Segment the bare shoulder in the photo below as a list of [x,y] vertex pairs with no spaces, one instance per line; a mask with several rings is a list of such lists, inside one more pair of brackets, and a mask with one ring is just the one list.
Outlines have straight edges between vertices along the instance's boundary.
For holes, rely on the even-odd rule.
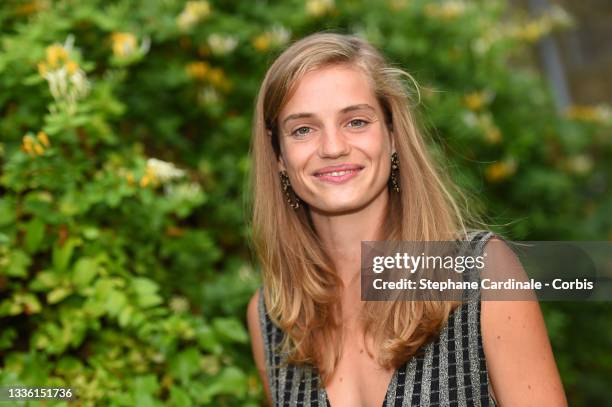
[[264,346],[261,328],[259,318],[259,312],[258,308],[259,302],[260,290],[258,289],[253,295],[248,303],[247,312],[247,321],[249,333],[251,340],[253,355],[259,371],[263,367],[264,355]]
[[270,393],[269,389],[265,364],[264,345],[260,323],[259,312],[260,290],[258,289],[251,298],[248,304],[247,311],[247,321],[249,333],[251,340],[252,354],[262,382],[269,405],[272,405]]
[[[515,301],[483,300],[481,306],[481,325],[483,345],[489,374],[496,399],[500,405],[523,406],[536,405],[559,406],[568,406],[538,301],[533,296],[534,300]],[[485,244],[484,251],[487,255],[487,268],[494,269],[497,273],[518,279],[524,279],[526,275],[518,259],[511,248],[501,239],[493,237]]]
[[249,331],[257,331],[258,333],[262,332],[259,326],[259,313],[258,308],[260,292],[258,288],[249,301],[247,308],[247,320],[249,327]]

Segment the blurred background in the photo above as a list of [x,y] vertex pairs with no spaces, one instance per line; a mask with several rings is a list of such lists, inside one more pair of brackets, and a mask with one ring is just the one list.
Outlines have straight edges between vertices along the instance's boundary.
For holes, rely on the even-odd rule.
[[[248,151],[252,113],[256,92],[268,65],[288,43],[320,29],[359,34],[380,48],[391,61],[414,75],[421,87],[421,103],[416,107],[433,153],[445,160],[445,169],[471,196],[474,206],[487,214],[493,230],[513,240],[610,240],[612,236],[612,151],[611,126],[612,5],[609,1],[395,0],[183,1],[179,0],[3,0],[0,11],[0,385],[73,386],[80,406],[260,406],[264,396],[251,357],[244,318],[248,299],[259,284],[258,266],[249,249],[245,189],[249,166]],[[542,303],[559,369],[571,406],[611,405],[612,350],[611,303]]]

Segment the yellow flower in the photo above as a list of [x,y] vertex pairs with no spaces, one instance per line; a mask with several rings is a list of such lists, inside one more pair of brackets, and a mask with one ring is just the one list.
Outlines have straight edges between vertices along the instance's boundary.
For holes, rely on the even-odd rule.
[[439,18],[446,21],[454,19],[464,14],[465,10],[465,4],[461,1],[447,1],[441,4],[430,4],[426,5],[424,10],[426,15],[435,18]]
[[516,162],[512,159],[501,161],[490,165],[486,168],[485,173],[486,178],[491,182],[498,182],[508,178],[515,173],[516,169]]
[[114,55],[121,58],[126,57],[133,55],[137,48],[137,42],[136,38],[133,33],[125,32],[116,32],[111,35],[112,41],[112,47]]
[[31,155],[35,154],[33,147],[35,143],[33,138],[31,135],[27,135],[23,137],[22,142],[22,150],[28,154]]
[[322,15],[334,8],[334,0],[308,0],[306,4],[306,11],[309,15],[317,17]]
[[50,142],[47,134],[43,131],[39,131],[37,135],[38,140],[46,147],[48,147],[50,146]]
[[188,1],[185,6],[185,7],[181,13],[177,18],[177,23],[181,29],[185,30],[191,28],[196,24],[202,19],[206,17],[210,14],[210,4],[206,1]]
[[268,34],[269,33],[263,33],[254,38],[252,42],[254,47],[259,51],[264,52],[269,49],[270,45],[270,38]]
[[485,102],[485,96],[483,92],[473,92],[468,94],[464,97],[464,101],[468,108],[473,111],[478,111],[484,106]]
[[44,148],[39,144],[34,144],[34,151],[39,155],[43,155],[44,153]]
[[575,105],[568,108],[565,113],[565,116],[570,119],[587,122],[600,123],[604,124],[607,123],[612,123],[612,109],[608,106],[603,104],[598,106],[580,105]]
[[37,65],[38,71],[40,76],[43,77],[45,76],[48,71],[47,66],[45,62],[39,62]]
[[147,174],[143,176],[140,181],[140,186],[142,187],[146,187],[151,181],[151,179],[148,174]]
[[79,70],[79,66],[76,62],[72,61],[68,61],[66,64],[66,69],[69,75],[73,75],[74,74]]
[[46,53],[47,61],[48,65],[52,68],[56,68],[62,63],[68,61],[69,56],[67,50],[63,46],[58,44],[54,44],[46,48]]
[[529,42],[535,42],[544,35],[544,27],[537,21],[533,21],[528,23],[523,29],[518,32],[518,37]]
[[408,0],[390,0],[389,2],[389,6],[391,10],[396,11],[398,11],[405,8],[407,5]]
[[188,75],[194,79],[200,80],[204,80],[210,70],[210,65],[206,62],[202,61],[198,61],[187,64],[186,69]]
[[287,43],[291,35],[291,31],[281,25],[278,24],[274,26],[273,25],[272,29],[265,32],[255,37],[252,41],[253,45],[258,51],[264,52],[272,47],[276,47]]
[[477,120],[484,134],[485,139],[488,143],[495,144],[500,142],[502,138],[502,134],[500,130],[494,122],[493,116],[489,113],[482,113],[477,116]]
[[209,72],[209,79],[212,84],[220,87],[224,85],[226,82],[224,73],[222,69],[218,68],[211,68]]
[[492,144],[496,144],[500,142],[502,139],[502,134],[500,130],[500,129],[495,126],[492,126],[485,129],[485,138],[488,142]]

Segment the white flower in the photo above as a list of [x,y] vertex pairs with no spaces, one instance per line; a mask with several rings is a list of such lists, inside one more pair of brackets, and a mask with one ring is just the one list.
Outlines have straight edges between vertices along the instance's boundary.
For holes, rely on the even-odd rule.
[[147,171],[152,172],[155,177],[162,183],[169,180],[183,177],[186,175],[185,171],[179,169],[172,163],[167,162],[154,158],[149,158],[147,161]]
[[470,111],[467,111],[463,113],[462,118],[463,122],[469,127],[473,127],[477,126],[479,122],[478,118],[474,113]]
[[283,26],[279,24],[275,24],[272,28],[270,32],[270,38],[273,44],[278,45],[282,45],[286,43],[289,39],[291,35],[291,31],[287,29]]
[[219,55],[224,55],[229,53],[233,51],[236,47],[238,43],[238,39],[234,36],[227,36],[219,34],[214,33],[209,35],[207,41],[210,48],[213,53]]
[[201,199],[203,192],[201,187],[198,183],[192,182],[187,183],[183,183],[176,185],[172,185],[170,184],[166,186],[165,191],[167,195],[172,195],[176,200],[181,201],[193,202],[198,201]]
[[198,100],[201,104],[214,104],[220,101],[220,97],[218,93],[213,86],[208,86],[199,91],[197,96]]

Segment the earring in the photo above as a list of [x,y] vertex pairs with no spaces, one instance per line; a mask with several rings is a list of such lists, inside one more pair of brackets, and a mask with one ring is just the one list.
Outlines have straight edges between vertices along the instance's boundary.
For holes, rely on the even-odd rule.
[[292,188],[290,182],[289,178],[286,171],[280,171],[279,174],[282,188],[285,194],[287,202],[294,210],[299,208],[301,200],[295,193]]
[[389,186],[391,190],[398,193],[400,192],[399,175],[399,160],[397,152],[394,152],[391,156],[391,172],[389,180]]

